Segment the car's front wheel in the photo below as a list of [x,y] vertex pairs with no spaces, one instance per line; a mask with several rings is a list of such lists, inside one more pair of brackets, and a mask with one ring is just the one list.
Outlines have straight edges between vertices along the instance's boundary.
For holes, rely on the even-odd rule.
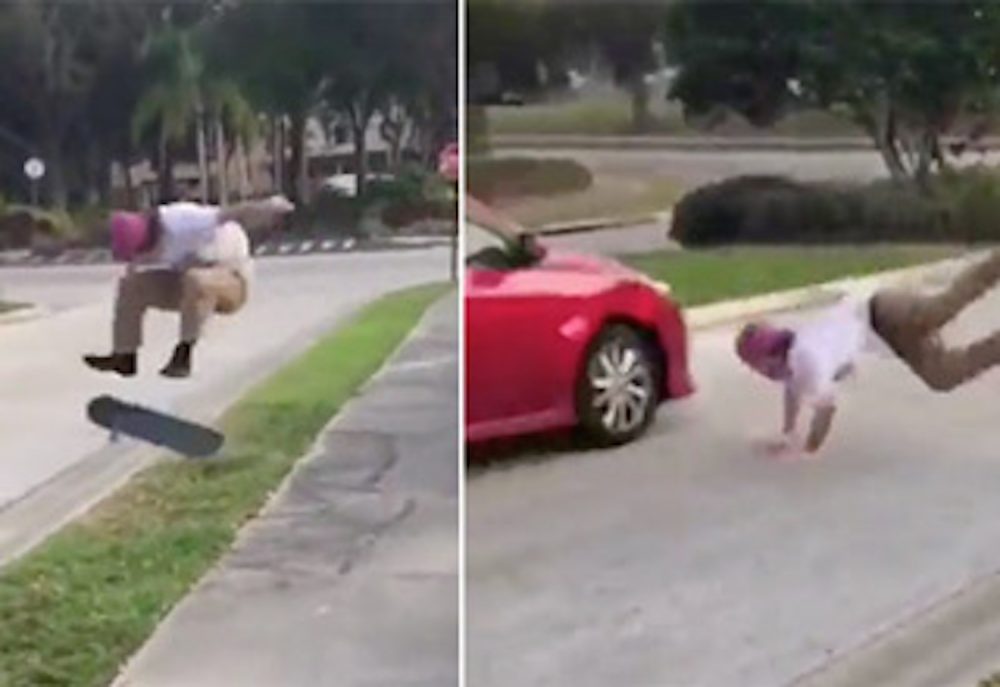
[[635,439],[645,431],[654,418],[658,403],[657,381],[659,374],[657,357],[636,330],[626,325],[612,325],[601,332],[590,346],[577,388],[577,408],[579,421],[584,431],[596,442],[603,445],[619,445]]

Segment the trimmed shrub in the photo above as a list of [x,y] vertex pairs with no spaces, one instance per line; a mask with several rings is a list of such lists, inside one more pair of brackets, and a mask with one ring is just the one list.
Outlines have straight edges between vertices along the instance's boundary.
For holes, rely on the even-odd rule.
[[587,190],[594,180],[589,169],[578,162],[568,159],[501,158],[497,159],[472,159],[467,164],[467,181],[469,193],[486,202],[499,198],[511,198],[531,196],[550,196]]
[[42,248],[51,248],[58,245],[67,244],[77,238],[77,228],[68,212],[21,205],[7,205],[0,219],[0,245],[3,249]]
[[943,242],[1000,241],[1000,178],[987,171],[949,172],[933,179],[927,191],[922,193],[915,186],[884,180],[865,185],[827,182],[807,183],[774,176],[752,176],[738,177],[702,187],[684,197],[674,209],[671,237],[684,245],[709,246],[733,243],[784,244],[792,243]]

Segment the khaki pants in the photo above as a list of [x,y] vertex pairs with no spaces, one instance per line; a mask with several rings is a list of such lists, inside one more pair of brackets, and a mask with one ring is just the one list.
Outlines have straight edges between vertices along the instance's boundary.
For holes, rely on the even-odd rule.
[[135,272],[124,277],[119,282],[113,323],[113,349],[115,353],[135,353],[142,344],[143,318],[148,308],[180,312],[180,341],[193,342],[200,337],[205,324],[212,313],[230,314],[239,310],[246,302],[247,290],[243,278],[233,270],[222,267],[195,267],[182,272],[167,270],[154,270]]
[[1000,280],[1000,250],[994,250],[987,258],[968,267],[959,274],[949,287],[939,293],[927,295],[895,289],[887,289],[877,292],[871,303],[872,325],[876,332],[917,375],[932,389],[942,391],[953,389],[995,365],[1000,365],[1000,330],[965,347],[946,348],[940,334],[940,329],[958,315],[962,309],[982,295]]

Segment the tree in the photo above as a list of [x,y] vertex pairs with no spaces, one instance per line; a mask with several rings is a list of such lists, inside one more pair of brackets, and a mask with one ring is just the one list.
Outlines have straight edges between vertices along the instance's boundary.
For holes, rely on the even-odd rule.
[[648,74],[658,66],[655,43],[662,30],[668,6],[665,0],[646,0],[639,2],[626,2],[560,5],[555,11],[564,16],[567,22],[577,21],[579,34],[578,42],[586,46],[593,46],[610,67],[616,84],[628,92],[631,99],[633,132],[646,132],[650,127]]
[[378,83],[383,92],[377,107],[382,116],[381,134],[394,151],[393,156],[398,164],[400,151],[406,138],[418,149],[425,164],[432,164],[438,152],[448,143],[457,139],[458,120],[457,103],[457,17],[449,1],[396,6],[390,15],[387,9],[381,16],[379,44],[386,59],[379,68],[381,73]]
[[91,0],[75,3],[63,3],[51,1],[13,0],[0,5],[0,58],[5,66],[0,72],[0,98],[5,102],[4,113],[6,125],[16,130],[21,138],[29,142],[33,153],[42,156],[47,164],[46,184],[51,202],[64,208],[69,200],[70,151],[74,137],[81,132],[81,124],[91,103],[90,95],[111,53],[121,57],[128,52],[119,48],[134,35],[132,26],[137,10],[128,3]]
[[996,36],[1000,34],[1000,6],[990,2],[934,3],[863,0],[803,0],[795,3],[776,0],[730,5],[722,12],[714,3],[684,0],[670,10],[667,27],[669,57],[680,69],[670,95],[682,101],[686,114],[716,122],[723,111],[736,111],[758,126],[768,126],[797,107],[841,108],[870,135],[893,178],[924,182],[931,170],[945,163],[939,140],[967,116],[993,111],[997,66]]
[[[133,138],[138,141],[149,128],[155,126],[158,130],[160,174],[161,182],[172,179],[173,158],[169,148],[186,140],[191,128],[195,127],[201,194],[203,201],[208,199],[207,143],[205,129],[204,60],[195,47],[193,30],[167,27],[156,36],[150,45],[147,54],[149,82],[134,111],[132,122]],[[173,188],[163,187],[161,193],[168,197],[173,195]]]
[[48,201],[63,207],[70,201],[107,199],[109,162],[115,160],[126,164],[135,152],[128,125],[142,79],[137,67],[143,42],[169,15],[174,14],[179,22],[188,22],[205,11],[205,5],[161,0],[139,3],[122,0],[83,0],[71,4],[54,0],[14,0],[0,4],[0,57],[5,65],[0,74],[0,127],[28,144],[19,153],[8,147],[8,164],[16,163],[18,170],[25,154],[41,155],[48,164],[44,185]]
[[230,75],[253,109],[270,115],[274,139],[283,139],[287,120],[289,133],[290,161],[285,165],[283,140],[275,148],[276,184],[295,200],[305,200],[308,193],[305,141],[306,122],[318,103],[320,88],[333,55],[340,55],[334,32],[343,4],[277,1],[265,3],[242,3],[228,9],[221,14],[209,48],[209,59]]

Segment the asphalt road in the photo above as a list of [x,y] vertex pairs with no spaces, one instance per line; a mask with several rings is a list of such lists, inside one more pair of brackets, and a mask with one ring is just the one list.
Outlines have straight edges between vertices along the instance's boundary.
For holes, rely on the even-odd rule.
[[[385,292],[417,283],[448,279],[448,252],[444,249],[264,259],[257,262],[257,277],[248,306],[237,316],[215,318],[196,351],[194,377],[181,381],[163,379],[156,374],[176,340],[177,316],[152,311],[147,319],[147,342],[140,360],[140,377],[129,380],[100,375],[85,368],[79,357],[86,352],[105,352],[110,345],[111,303],[114,281],[120,270],[110,266],[0,269],[0,293],[6,299],[31,301],[52,309],[51,315],[28,322],[0,325],[0,523],[0,553],[6,553],[7,539],[17,535],[23,523],[5,519],[11,506],[29,494],[32,499],[73,488],[114,460],[127,462],[131,444],[109,446],[107,434],[87,421],[84,411],[87,400],[105,392],[138,402],[199,417],[212,417],[280,363],[299,352],[346,315]],[[63,494],[66,504],[95,495]],[[86,463],[86,475],[71,472]]]
[[[781,174],[804,180],[837,179],[841,180],[866,181],[886,176],[884,164],[876,151],[864,150],[818,151],[745,150],[693,151],[665,150],[552,149],[502,149],[499,154],[503,156],[541,156],[573,159],[585,165],[597,173],[609,174],[647,175],[651,177],[675,177],[693,186],[727,177],[748,174]],[[1000,156],[1000,152],[992,152],[984,158],[974,155],[968,155],[960,161],[959,165],[970,165],[984,161],[989,164],[996,163]]]
[[[618,450],[529,455],[471,478],[467,494],[468,683],[477,687],[603,686],[617,684],[639,687],[780,687],[825,670],[890,627],[902,631],[930,606],[1000,570],[1000,457],[997,452],[1000,369],[946,396],[927,391],[898,361],[872,353],[862,360],[858,377],[847,384],[831,440],[819,460],[787,464],[763,456],[758,441],[776,431],[780,420],[779,389],[741,369],[732,353],[733,326],[700,332],[693,337],[694,373],[700,390],[691,400],[663,409],[648,437]],[[970,310],[947,335],[960,341],[1000,325],[1000,295],[996,293]]]

